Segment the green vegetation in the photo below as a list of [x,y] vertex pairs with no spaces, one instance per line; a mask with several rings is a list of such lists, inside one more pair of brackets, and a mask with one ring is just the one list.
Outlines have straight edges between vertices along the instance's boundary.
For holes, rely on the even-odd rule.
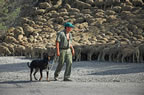
[[4,24],[3,26],[1,22],[0,25],[0,30],[6,30],[7,28]]
[[13,25],[13,24],[15,20],[18,16],[20,12],[20,6],[15,2],[8,2],[10,3],[7,2],[6,4],[5,0],[0,0],[0,30],[6,30],[10,27],[9,26]]

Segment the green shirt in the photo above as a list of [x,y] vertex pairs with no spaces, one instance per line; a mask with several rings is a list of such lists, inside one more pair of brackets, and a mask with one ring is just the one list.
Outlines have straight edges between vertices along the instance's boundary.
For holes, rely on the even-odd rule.
[[72,35],[73,34],[69,33],[69,40],[67,40],[66,33],[66,31],[64,30],[62,31],[57,33],[56,41],[60,42],[59,43],[59,48],[61,49],[65,48],[69,48],[72,43]]

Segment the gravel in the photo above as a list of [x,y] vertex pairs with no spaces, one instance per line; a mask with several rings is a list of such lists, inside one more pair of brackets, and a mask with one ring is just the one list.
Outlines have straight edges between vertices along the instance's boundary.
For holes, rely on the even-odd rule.
[[[73,62],[72,69],[71,79],[74,81],[70,82],[64,82],[63,79],[64,71],[65,69],[65,65],[59,76],[59,80],[57,81],[53,81],[54,73],[57,64],[54,64],[54,67],[50,71],[49,78],[50,82],[46,82],[46,74],[44,70],[43,75],[43,77],[41,82],[37,81],[30,82],[29,79],[29,73],[30,71],[26,64],[27,62],[31,62],[32,59],[28,59],[22,56],[22,57],[15,56],[15,57],[10,56],[8,57],[0,57],[0,95],[47,95],[48,93],[51,95],[103,95],[144,95],[144,64],[132,63],[117,63],[107,62],[87,61]],[[39,78],[41,74],[37,73],[37,77]]]

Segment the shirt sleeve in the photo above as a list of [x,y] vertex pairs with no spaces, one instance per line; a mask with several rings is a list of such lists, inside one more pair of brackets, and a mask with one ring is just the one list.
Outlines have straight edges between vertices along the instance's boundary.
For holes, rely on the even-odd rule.
[[60,38],[60,32],[57,33],[56,41],[60,42],[61,41]]

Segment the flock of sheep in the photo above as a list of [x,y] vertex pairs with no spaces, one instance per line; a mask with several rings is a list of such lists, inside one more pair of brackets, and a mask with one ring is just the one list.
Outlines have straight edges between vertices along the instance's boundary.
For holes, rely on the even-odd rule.
[[119,42],[115,44],[108,44],[100,45],[96,44],[98,45],[84,46],[75,46],[76,53],[74,58],[76,61],[87,60],[91,61],[92,60],[102,61],[115,62],[120,62],[124,63],[125,62],[140,63],[144,62],[144,43],[143,43],[139,45],[133,45],[129,44],[125,45],[121,45]]

